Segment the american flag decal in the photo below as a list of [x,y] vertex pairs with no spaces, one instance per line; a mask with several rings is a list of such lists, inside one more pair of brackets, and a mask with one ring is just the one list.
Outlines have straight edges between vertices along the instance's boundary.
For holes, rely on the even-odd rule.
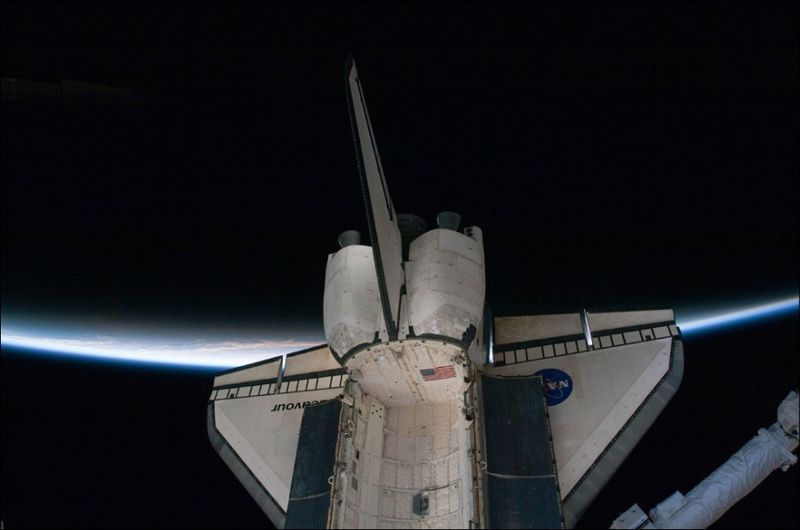
[[452,378],[456,376],[456,373],[453,365],[445,365],[447,366],[442,366],[431,369],[420,369],[420,373],[422,376],[424,381],[433,381]]

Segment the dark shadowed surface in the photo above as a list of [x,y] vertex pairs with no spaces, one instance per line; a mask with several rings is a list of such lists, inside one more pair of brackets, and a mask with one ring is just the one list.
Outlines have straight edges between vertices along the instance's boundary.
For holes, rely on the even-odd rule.
[[482,376],[481,389],[486,441],[486,486],[488,501],[488,522],[490,528],[559,528],[563,522],[556,470],[541,376],[512,380]]

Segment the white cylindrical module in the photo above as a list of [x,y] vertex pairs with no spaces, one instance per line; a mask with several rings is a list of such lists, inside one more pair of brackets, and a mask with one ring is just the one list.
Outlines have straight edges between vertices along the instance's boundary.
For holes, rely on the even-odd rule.
[[482,236],[479,227],[468,227],[465,231],[468,235],[449,229],[437,229],[428,231],[410,244],[409,261],[405,263],[406,274],[406,286],[409,305],[409,322],[415,335],[433,334],[460,340],[470,326],[479,327],[482,318],[485,293],[485,285]]
[[330,255],[327,263],[323,307],[324,330],[328,344],[341,357],[355,347],[373,341],[377,330],[380,308],[378,287],[372,248],[364,245],[349,245]]

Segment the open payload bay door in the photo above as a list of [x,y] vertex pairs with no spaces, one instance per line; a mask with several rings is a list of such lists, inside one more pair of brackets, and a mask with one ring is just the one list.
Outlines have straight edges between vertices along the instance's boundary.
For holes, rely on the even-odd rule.
[[213,446],[277,528],[326,527],[330,500],[330,484],[327,479],[333,474],[341,404],[338,398],[343,392],[347,376],[326,345],[287,355],[284,368],[280,357],[221,373],[215,379],[208,405],[208,433]]
[[485,367],[483,373],[498,376],[541,376],[547,403],[565,524],[572,527],[660,413],[679,386],[683,372],[683,353],[681,337],[671,310],[495,317],[494,324],[493,365]]
[[484,481],[488,499],[487,514],[488,528],[564,528],[558,482],[541,376],[511,377],[489,375],[484,372],[480,380],[485,457]]

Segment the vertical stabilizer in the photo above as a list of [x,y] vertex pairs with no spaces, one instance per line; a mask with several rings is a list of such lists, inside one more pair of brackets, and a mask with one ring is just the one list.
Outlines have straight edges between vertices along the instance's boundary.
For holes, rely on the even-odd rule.
[[402,265],[402,253],[401,236],[398,228],[396,215],[390,198],[367,109],[363,92],[355,64],[352,57],[348,57],[346,68],[347,96],[358,164],[377,276],[380,296],[386,330],[389,340],[396,340],[398,333],[398,320],[401,288],[404,281]]

